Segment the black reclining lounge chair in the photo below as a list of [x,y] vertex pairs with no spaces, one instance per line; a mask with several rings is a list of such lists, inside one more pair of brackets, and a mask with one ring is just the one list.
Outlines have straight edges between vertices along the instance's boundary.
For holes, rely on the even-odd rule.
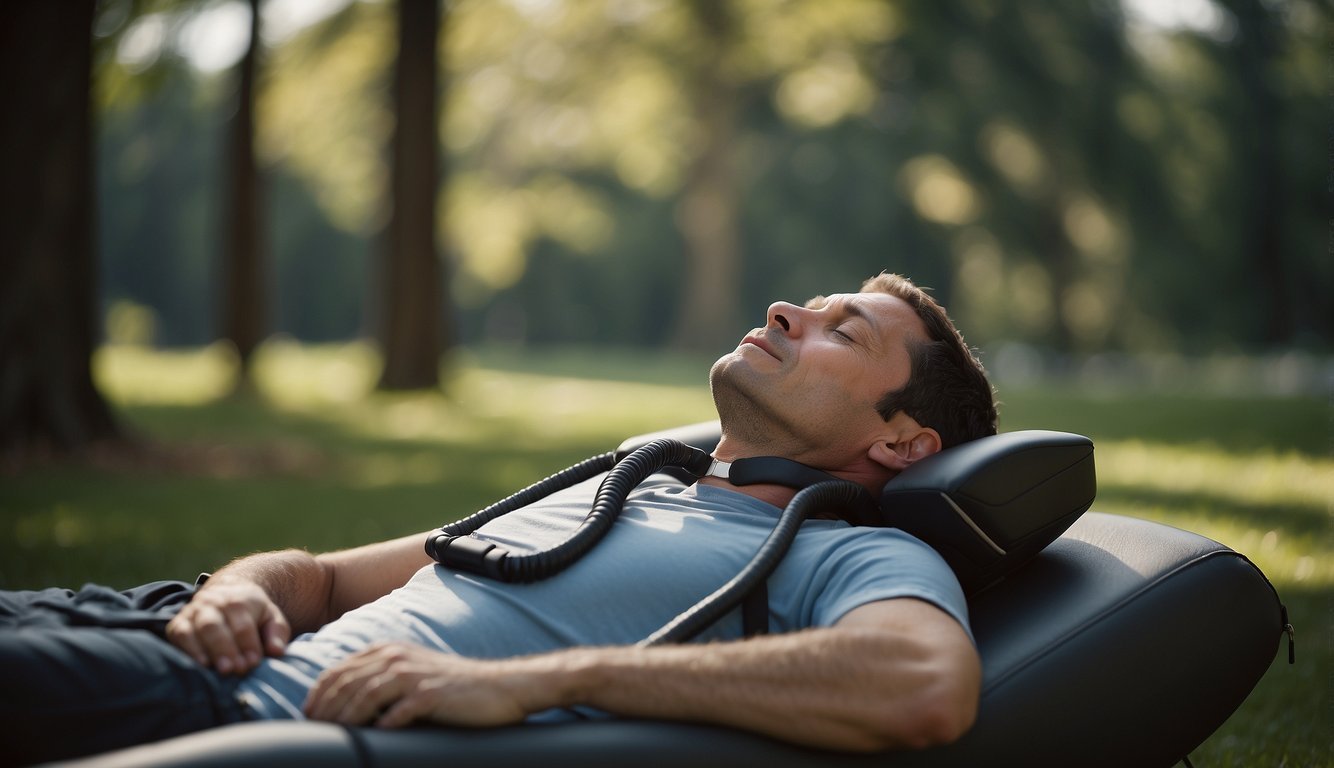
[[[886,489],[881,503],[891,521],[929,541],[947,557],[970,594],[970,612],[985,676],[976,726],[956,744],[924,751],[861,755],[822,752],[720,727],[623,719],[478,730],[428,727],[389,732],[312,722],[262,722],[237,725],[98,756],[76,765],[108,767],[250,768],[259,765],[404,768],[539,765],[550,767],[747,765],[784,766],[874,765],[895,768],[915,766],[1170,766],[1180,761],[1219,727],[1250,692],[1274,659],[1285,621],[1274,587],[1247,558],[1211,540],[1157,523],[1086,511],[1094,498],[1092,442],[1073,434],[1032,431],[998,435],[943,452],[901,474]],[[653,437],[670,436],[709,450],[717,440],[717,424],[711,423],[633,439],[621,447],[625,451]]]

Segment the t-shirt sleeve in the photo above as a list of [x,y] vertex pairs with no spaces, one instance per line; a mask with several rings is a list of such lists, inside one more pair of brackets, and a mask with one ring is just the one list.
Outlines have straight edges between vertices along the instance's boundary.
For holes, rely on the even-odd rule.
[[915,598],[932,604],[956,619],[971,637],[966,600],[956,577],[940,555],[922,541],[896,529],[866,529],[865,534],[843,543],[834,555],[826,560],[825,583],[815,604],[812,619],[815,626],[831,626],[853,609],[875,601],[899,598]]

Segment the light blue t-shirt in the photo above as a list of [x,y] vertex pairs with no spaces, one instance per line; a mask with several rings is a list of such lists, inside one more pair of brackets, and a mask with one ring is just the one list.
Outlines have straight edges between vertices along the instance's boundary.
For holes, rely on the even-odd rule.
[[[508,584],[431,565],[421,569],[401,588],[291,642],[284,657],[267,659],[239,684],[242,701],[260,718],[299,718],[308,691],[322,671],[377,641],[404,641],[473,658],[503,658],[583,645],[623,645],[638,642],[727,582],[746,565],[776,524],[781,510],[744,494],[709,486],[687,485],[656,475],[634,491],[612,530],[584,558],[550,579],[528,584]],[[832,625],[855,607],[882,599],[912,597],[937,605],[967,628],[966,604],[957,580],[939,555],[922,542],[896,529],[853,527],[839,520],[806,520],[785,558],[768,580],[771,633]],[[599,479],[593,479],[488,523],[477,534],[517,553],[540,551],[565,540],[585,517]],[[740,639],[743,625],[738,608],[699,635],[695,641]]]

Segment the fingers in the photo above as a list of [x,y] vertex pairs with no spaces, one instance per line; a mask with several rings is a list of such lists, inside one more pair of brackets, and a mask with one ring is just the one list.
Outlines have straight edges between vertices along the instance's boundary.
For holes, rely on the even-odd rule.
[[277,655],[282,653],[290,636],[290,626],[280,610],[258,587],[251,585],[243,588],[226,586],[200,591],[167,626],[167,638],[201,665],[214,667],[220,674],[244,674],[259,664],[265,654]]
[[236,643],[232,636],[223,613],[213,605],[204,603],[192,604],[186,606],[168,625],[168,639],[175,645],[191,655],[197,663],[206,666],[215,666],[220,672],[228,673],[242,660]]
[[401,698],[391,706],[375,721],[374,725],[379,728],[389,729],[406,727],[425,717],[431,712],[430,699],[424,696],[415,695]]
[[169,622],[166,628],[166,636],[171,643],[190,656],[194,661],[202,666],[210,666],[210,658],[199,640],[192,627],[190,618],[183,611]]
[[310,691],[304,708],[307,718],[349,724],[365,724],[401,695],[407,677],[389,671],[395,660],[402,656],[397,649],[390,646],[373,646],[322,674]]
[[287,644],[290,640],[292,631],[290,625],[284,615],[276,608],[267,616],[261,630],[264,652],[271,656],[280,656],[285,652]]
[[215,662],[219,672],[241,674],[257,666],[263,657],[259,626],[249,607],[244,605],[229,604],[219,609],[224,620],[218,625],[210,625],[204,640],[214,652]]
[[384,672],[359,679],[356,684],[346,687],[350,695],[343,697],[343,707],[331,720],[352,726],[372,723],[388,708],[403,697],[412,681],[388,672]]
[[[207,666],[214,666],[221,674],[229,674],[245,668],[248,660],[245,651],[253,649],[257,639],[247,643],[236,633],[244,634],[247,630],[247,623],[241,616],[232,616],[217,607],[206,603],[194,608],[187,616],[188,630],[192,635],[196,644],[202,651],[202,659],[197,656],[196,660]],[[248,624],[249,633],[256,632],[252,619]]]
[[428,712],[427,700],[420,696],[407,696],[399,700],[375,721],[375,728],[405,728],[421,719]]
[[424,719],[446,724],[482,727],[520,723],[534,708],[528,707],[518,691],[523,685],[538,686],[542,683],[525,669],[521,660],[501,662],[459,658],[402,642],[376,646],[346,659],[343,663],[324,672],[312,687],[304,709],[308,718],[357,725],[374,722],[379,727],[396,728]]
[[400,727],[431,713],[442,692],[441,677],[444,667],[451,660],[436,652],[406,643],[388,643],[374,646],[352,657],[321,675],[309,694],[305,708],[307,717],[350,725],[374,724],[383,727]]

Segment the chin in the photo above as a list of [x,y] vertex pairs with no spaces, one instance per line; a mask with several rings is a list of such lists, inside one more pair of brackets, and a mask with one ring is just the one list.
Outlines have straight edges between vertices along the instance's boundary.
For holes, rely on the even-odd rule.
[[727,390],[736,390],[743,393],[747,388],[745,383],[747,370],[745,361],[741,359],[739,355],[733,352],[719,358],[712,366],[709,373],[709,382],[711,390],[714,394],[715,403],[718,404],[719,394]]

